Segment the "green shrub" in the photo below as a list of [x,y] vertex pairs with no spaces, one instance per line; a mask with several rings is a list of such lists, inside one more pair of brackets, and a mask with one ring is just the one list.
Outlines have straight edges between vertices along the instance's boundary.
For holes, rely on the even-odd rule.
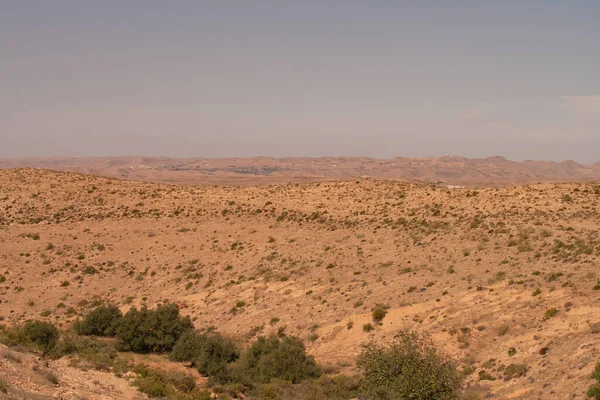
[[363,331],[365,332],[369,332],[373,330],[374,328],[374,326],[372,324],[368,323],[363,325]]
[[600,363],[599,361],[596,365],[591,377],[592,378],[596,380],[596,382],[590,386],[587,392],[587,396],[596,400],[600,400]]
[[462,377],[451,360],[444,355],[438,353],[434,344],[430,339],[420,336],[414,332],[400,332],[388,347],[381,346],[373,342],[363,345],[362,350],[357,359],[357,366],[364,376],[362,391],[366,399],[375,399],[380,400],[401,398],[418,400],[437,399],[457,399],[459,390],[462,382]]
[[81,337],[73,335],[67,335],[60,340],[49,353],[49,356],[54,359],[58,359],[68,355],[78,355],[84,360],[91,364],[94,369],[101,370],[107,370],[113,366],[117,357],[117,352],[111,345],[101,342],[97,339],[86,337]]
[[141,376],[135,380],[133,384],[138,387],[139,391],[146,394],[152,398],[159,398],[166,397],[167,393],[167,388],[161,376],[153,374],[146,376]]
[[252,384],[265,384],[274,379],[284,380],[293,383],[297,383],[307,379],[320,377],[320,371],[313,357],[306,354],[305,347],[301,339],[293,336],[280,338],[273,335],[268,337],[261,336],[247,349],[233,374],[238,382]]
[[546,310],[546,311],[543,318],[544,320],[548,320],[554,317],[558,314],[558,310],[557,309],[553,307]]
[[504,380],[507,381],[512,379],[515,378],[521,377],[525,375],[527,371],[527,367],[523,364],[511,364],[505,369],[504,374]]
[[373,308],[372,313],[372,317],[374,322],[377,323],[381,323],[381,322],[387,314],[388,311],[387,311],[389,307],[379,304],[378,304]]
[[138,378],[132,383],[137,386],[139,391],[145,393],[150,397],[159,398],[166,398],[176,400],[210,400],[210,391],[207,391],[199,389],[193,376],[178,372],[169,372],[157,369],[150,369],[146,364],[138,364],[133,367],[133,372],[138,373]]
[[59,336],[59,330],[53,325],[47,322],[37,321],[32,321],[26,322],[21,331],[24,337],[26,337],[28,341],[37,345],[46,353],[50,351],[57,343]]
[[118,326],[121,321],[123,316],[120,310],[115,306],[110,305],[106,306],[100,306],[88,313],[83,320],[76,320],[73,326],[76,332],[81,335],[90,335],[111,337],[115,336]]
[[200,373],[206,376],[221,377],[229,363],[233,362],[239,358],[239,353],[234,344],[229,340],[222,337],[218,334],[212,335],[203,335],[191,330],[183,333],[173,348],[170,357],[173,361],[191,362],[193,366],[197,368]]
[[141,353],[170,351],[183,333],[188,330],[193,329],[193,325],[189,317],[180,317],[177,305],[173,304],[158,306],[156,310],[149,310],[145,306],[138,310],[133,308],[125,314],[118,325],[116,332],[116,336],[119,340],[119,350],[138,352]]

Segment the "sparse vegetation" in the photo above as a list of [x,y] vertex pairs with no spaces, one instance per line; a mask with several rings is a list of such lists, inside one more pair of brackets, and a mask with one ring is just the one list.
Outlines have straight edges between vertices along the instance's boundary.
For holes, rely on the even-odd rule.
[[[8,346],[4,361],[16,368],[26,369],[45,385],[54,385],[43,373],[53,371],[61,387],[69,385],[68,376],[53,370],[68,365],[87,371],[94,369],[111,378],[128,374],[140,359],[150,363],[148,377],[136,376],[142,389],[180,400],[209,395],[205,387],[186,392],[189,381],[170,378],[173,370],[207,375],[212,392],[222,398],[277,399],[363,398],[358,387],[364,377],[343,375],[355,370],[349,351],[369,339],[381,344],[392,328],[417,327],[440,338],[457,360],[471,388],[492,385],[494,396],[505,396],[526,383],[532,394],[554,392],[555,397],[582,396],[586,388],[570,389],[563,381],[554,379],[570,367],[572,380],[579,377],[596,350],[587,344],[600,332],[593,302],[600,287],[595,267],[600,256],[597,183],[545,183],[507,187],[468,189],[368,179],[253,187],[160,185],[27,169],[0,172],[0,297],[0,341]],[[245,365],[246,352],[259,335],[303,338],[307,353],[325,361],[319,378],[312,376],[290,384],[273,376],[268,383],[257,383]],[[23,333],[24,325],[37,319],[60,330],[55,346],[34,342]],[[156,316],[155,311],[165,306],[180,308],[181,312]],[[9,392],[14,397],[19,385],[8,378]],[[567,341],[558,338],[568,326],[572,327]],[[31,369],[30,359],[39,356],[37,371]],[[121,354],[117,349],[156,354]],[[573,202],[560,201],[567,193]],[[56,364],[48,359],[68,358]],[[120,314],[132,305],[134,312]]]

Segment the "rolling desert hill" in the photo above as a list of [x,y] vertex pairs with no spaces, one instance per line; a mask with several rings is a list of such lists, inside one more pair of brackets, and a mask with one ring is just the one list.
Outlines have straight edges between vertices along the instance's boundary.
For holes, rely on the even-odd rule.
[[600,179],[600,163],[583,165],[570,161],[559,162],[535,161],[513,162],[500,157],[491,157],[484,159],[470,159],[461,157],[445,156],[446,157],[377,159],[362,157],[282,158],[277,159],[267,157],[216,159],[201,158],[181,159],[162,157],[110,157],[88,158],[46,158],[0,159],[0,168],[40,168],[93,174],[130,180],[185,184],[244,185],[315,182],[331,180],[349,180],[363,177],[410,181],[435,182],[440,184],[489,187],[538,182],[561,181],[572,181]]
[[[389,340],[403,328],[428,333],[466,372],[466,393],[477,399],[583,399],[591,381],[589,377],[600,356],[600,209],[600,183],[590,180],[600,176],[600,167],[569,163],[510,162],[503,159],[471,160],[450,157],[424,160],[318,159],[173,160],[147,158],[20,160],[21,165],[95,173],[104,176],[26,168],[0,169],[0,314],[8,327],[32,318],[50,321],[65,330],[95,303],[110,302],[124,310],[143,304],[178,303],[198,328],[211,327],[243,344],[257,335],[281,331],[301,337],[320,363],[335,365],[351,374],[362,342]],[[50,397],[71,384],[72,390],[89,390],[88,398],[102,398],[97,390],[76,382],[81,376],[59,361],[50,363],[63,382],[53,389],[20,381],[8,372],[19,367],[0,348],[0,373],[13,389]],[[536,183],[490,188],[450,188],[399,179],[455,183],[578,180],[572,183]],[[239,174],[250,174],[263,184],[274,177],[296,183],[245,186],[189,185],[195,182],[241,182]],[[379,303],[390,308],[381,325],[367,332],[362,327],[372,322],[371,309]],[[155,181],[188,183],[185,185],[141,182],[151,170]],[[131,396],[118,378],[110,389]],[[17,161],[2,161],[1,167],[13,167]],[[361,179],[356,176],[375,176],[383,179]]]

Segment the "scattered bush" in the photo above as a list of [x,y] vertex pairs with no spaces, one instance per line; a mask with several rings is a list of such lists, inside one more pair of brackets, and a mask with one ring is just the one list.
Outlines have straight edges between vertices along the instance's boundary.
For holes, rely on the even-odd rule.
[[444,355],[438,353],[436,347],[430,339],[420,336],[414,332],[400,332],[388,347],[381,346],[373,342],[363,345],[362,350],[357,359],[357,366],[364,376],[362,391],[366,399],[375,399],[380,400],[401,398],[418,400],[439,399],[457,399],[459,390],[462,382],[462,377],[452,361]]

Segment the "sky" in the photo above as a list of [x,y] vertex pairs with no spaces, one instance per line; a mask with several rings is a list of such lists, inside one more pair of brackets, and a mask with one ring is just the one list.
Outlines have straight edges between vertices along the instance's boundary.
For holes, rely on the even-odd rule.
[[587,164],[600,160],[600,0],[409,1],[397,0],[251,0],[186,1],[122,0],[0,0],[0,157],[158,155],[176,157],[322,156],[415,157],[454,155],[477,158],[500,155],[513,160],[573,160]]

